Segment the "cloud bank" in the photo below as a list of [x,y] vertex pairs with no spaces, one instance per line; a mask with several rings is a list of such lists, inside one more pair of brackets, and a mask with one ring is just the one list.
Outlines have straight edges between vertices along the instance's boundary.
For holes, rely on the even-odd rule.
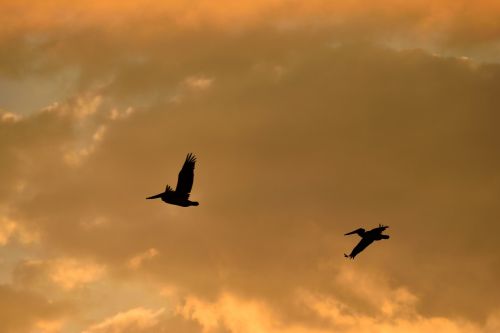
[[[229,3],[217,8],[205,2],[160,4],[129,1],[122,4],[90,2],[69,5],[56,2],[37,4],[1,2],[6,29],[0,34],[0,43],[10,51],[1,56],[2,81],[16,82],[15,106],[31,97],[26,80],[33,77],[58,87],[51,79],[70,72],[71,83],[53,100],[47,100],[44,108],[22,112],[0,106],[0,243],[4,265],[0,272],[5,303],[0,307],[10,311],[0,323],[1,332],[270,332],[497,332],[500,298],[495,287],[500,276],[497,233],[500,158],[497,153],[500,65],[461,57],[464,53],[492,60],[496,43],[496,6],[483,1],[472,4],[387,1],[371,4],[314,1],[302,5],[279,1]],[[174,183],[187,152],[196,152],[198,161],[192,198],[201,206],[186,210],[143,199]],[[390,241],[372,246],[352,263],[342,257],[357,241],[341,235],[355,228],[381,224],[390,224]]]

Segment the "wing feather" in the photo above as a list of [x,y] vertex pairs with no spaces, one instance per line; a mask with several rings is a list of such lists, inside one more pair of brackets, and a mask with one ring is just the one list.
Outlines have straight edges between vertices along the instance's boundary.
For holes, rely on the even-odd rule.
[[188,200],[193,185],[194,177],[194,170],[195,166],[196,158],[191,152],[187,156],[182,168],[178,176],[178,180],[175,192],[180,196]]

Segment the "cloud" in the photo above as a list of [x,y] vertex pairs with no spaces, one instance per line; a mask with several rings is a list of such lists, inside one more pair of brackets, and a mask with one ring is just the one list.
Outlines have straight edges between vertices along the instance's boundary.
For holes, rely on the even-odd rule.
[[42,320],[37,322],[36,321],[35,327],[36,327],[35,331],[41,333],[54,333],[61,332],[62,328],[63,328],[64,322],[61,320],[49,320],[51,321],[46,320]]
[[0,120],[3,122],[16,122],[20,120],[21,118],[21,116],[15,113],[9,112],[2,112],[0,109],[0,113],[1,115]]
[[104,320],[100,323],[91,326],[82,333],[116,333],[137,332],[135,333],[143,332],[147,329],[152,328],[158,324],[159,318],[163,313],[164,309],[155,310],[143,308],[136,308],[123,312],[121,312],[111,317]]
[[58,258],[56,259],[46,259],[48,260],[38,259],[24,260],[19,263],[14,271],[14,281],[20,286],[31,288],[38,290],[51,290],[54,285],[67,292],[83,287],[87,286],[104,278],[106,271],[106,267],[88,260],[72,258]]
[[23,225],[6,217],[0,217],[0,246],[3,246],[7,244],[13,239],[17,240],[23,244],[31,244],[36,242],[39,240],[39,236],[36,232],[27,230]]
[[82,96],[77,96],[71,100],[66,103],[62,103],[56,102],[42,109],[44,112],[51,113],[55,113],[61,116],[71,116],[77,118],[78,120],[82,120],[96,114],[102,104],[102,96],[94,94],[89,93]]
[[158,255],[159,252],[154,248],[151,248],[146,251],[137,255],[133,256],[128,262],[128,267],[132,269],[137,269],[146,261],[150,260]]
[[87,263],[75,260],[76,259],[59,259],[50,263],[50,278],[64,289],[71,289],[97,280],[104,274],[105,270],[104,266],[91,263]]
[[64,161],[69,165],[74,166],[78,166],[95,151],[97,145],[102,139],[106,130],[106,126],[102,125],[92,134],[90,141],[87,145],[76,150],[70,150],[64,154]]
[[[65,70],[75,72],[71,86],[54,104],[18,117],[2,111],[0,126],[0,208],[0,242],[19,263],[14,271],[0,271],[5,279],[12,278],[20,294],[38,291],[41,300],[71,298],[81,311],[69,319],[70,329],[57,315],[34,319],[40,329],[103,331],[117,329],[156,332],[187,331],[344,332],[378,331],[495,331],[500,298],[496,286],[500,274],[497,246],[499,177],[498,139],[500,66],[442,54],[468,55],[493,49],[497,38],[495,25],[496,9],[483,4],[384,1],[375,4],[315,1],[305,4],[278,1],[246,2],[215,7],[204,1],[184,3],[92,2],[65,4],[55,1],[52,6],[22,3],[1,3],[6,28],[0,34],[3,50],[0,71],[14,81],[33,76],[48,82]],[[187,152],[196,152],[198,159],[192,196],[201,206],[189,210],[143,199],[175,181]],[[352,263],[342,257],[356,242],[342,236],[347,230],[381,224],[391,225],[391,241],[373,244]],[[27,256],[20,230],[37,233],[36,256]],[[178,316],[168,316],[168,307],[148,295],[162,292],[169,307],[179,306]],[[15,99],[31,98],[30,91],[19,91]],[[475,20],[462,9],[482,14]],[[19,321],[23,314],[17,311],[12,320]]]
[[[214,302],[208,302],[192,297],[188,298],[184,306],[178,309],[178,313],[186,318],[197,321],[201,324],[204,333],[218,332],[222,329],[228,332],[242,333],[259,331],[272,333],[285,332],[315,332],[319,333],[328,332],[348,333],[361,332],[434,332],[456,333],[492,332],[488,326],[483,327],[466,321],[437,317],[426,318],[415,313],[411,313],[402,318],[384,314],[380,316],[371,316],[361,315],[347,305],[335,299],[319,297],[308,293],[303,293],[299,299],[303,302],[304,310],[311,310],[315,314],[329,321],[317,326],[299,322],[292,323],[285,321],[264,303],[254,300],[245,300],[230,294],[223,294]],[[392,307],[398,307],[401,305],[393,302]]]
[[[116,1],[103,4],[95,2],[90,3],[79,1],[68,4],[58,0],[51,6],[36,5],[33,9],[36,15],[25,11],[27,3],[3,3],[5,23],[12,29],[4,31],[3,38],[7,37],[14,32],[44,31],[57,28],[70,27],[58,33],[70,33],[80,30],[98,27],[110,34],[116,34],[124,29],[127,23],[142,23],[134,25],[135,30],[127,30],[139,34],[146,40],[152,36],[143,34],[147,31],[156,32],[148,28],[150,24],[157,24],[162,19],[167,20],[169,26],[186,30],[197,28],[216,27],[222,30],[232,29],[236,32],[261,25],[272,24],[283,29],[306,25],[333,26],[354,30],[353,24],[359,24],[358,30],[366,32],[368,27],[375,28],[376,32],[389,33],[391,27],[398,31],[413,30],[421,34],[441,33],[445,32],[459,36],[466,40],[474,36],[478,39],[494,38],[498,32],[494,24],[490,24],[499,14],[498,6],[487,1],[479,1],[472,3],[464,1],[443,1],[439,2],[387,0],[368,4],[362,1],[352,1],[348,3],[340,1],[312,1],[305,4],[297,1],[242,1],[237,4],[226,0],[218,6],[214,6],[207,0],[199,0],[194,2],[182,1],[153,2],[130,1],[118,7]],[[32,47],[48,43],[48,37],[43,34],[26,36],[26,43]],[[8,14],[22,14],[25,20],[21,21]],[[64,8],[67,12],[66,16],[57,15],[60,8]],[[464,30],[468,23],[470,32]],[[148,19],[140,21],[141,17]]]
[[52,302],[41,295],[37,293],[30,292],[16,289],[9,285],[0,285],[0,331],[7,333],[20,333],[29,332],[37,326],[43,331],[44,328],[47,333],[47,325],[42,324],[43,322],[56,321],[70,312],[68,305],[62,302]]
[[130,107],[129,107],[124,110],[120,110],[116,108],[112,109],[109,114],[109,118],[113,120],[125,118],[131,115],[134,111],[134,109]]
[[0,226],[0,245],[4,245],[8,242],[15,230],[16,226],[16,224],[12,221],[4,219],[2,219]]
[[208,89],[212,84],[214,79],[202,77],[189,77],[185,79],[185,83],[189,88],[194,89],[203,90]]
[[[112,1],[105,5],[80,1],[69,3],[55,0],[51,6],[4,2],[0,4],[1,19],[6,27],[0,36],[0,45],[9,51],[3,55],[0,70],[6,77],[14,79],[36,77],[49,77],[70,72],[77,84],[60,83],[53,90],[81,91],[81,87],[92,88],[105,86],[111,81],[120,87],[120,95],[125,98],[132,87],[148,84],[162,71],[172,66],[181,71],[188,68],[179,64],[199,57],[204,60],[193,63],[191,68],[196,74],[213,52],[221,46],[214,44],[214,49],[209,44],[220,36],[228,36],[228,41],[234,38],[250,38],[261,31],[293,38],[305,32],[312,36],[321,34],[330,38],[330,43],[379,42],[401,48],[421,47],[447,54],[462,55],[497,61],[496,55],[499,30],[496,24],[500,15],[500,8],[489,1],[416,1],[387,0],[370,3],[359,1],[312,1],[305,4],[299,1],[241,1],[236,4],[226,0],[216,7],[206,0],[190,1],[147,2],[134,0],[125,4]],[[173,60],[161,61],[169,51]],[[149,94],[155,94],[154,85],[150,85]],[[152,62],[158,63],[152,68],[147,65]],[[182,75],[193,75],[185,71]],[[163,84],[170,84],[166,78]]]
[[[459,315],[480,320],[498,305],[498,298],[489,288],[496,280],[494,231],[496,186],[498,159],[495,152],[498,69],[496,65],[472,65],[460,59],[437,57],[421,51],[397,51],[365,44],[330,47],[324,43],[310,44],[307,53],[289,58],[294,42],[282,42],[283,49],[268,59],[260,35],[252,40],[264,54],[250,54],[240,47],[223,51],[226,57],[241,60],[229,70],[217,62],[207,64],[207,72],[218,81],[205,92],[174,104],[159,99],[116,122],[108,117],[117,96],[104,98],[99,110],[85,118],[71,116],[73,107],[66,107],[68,112],[45,111],[4,126],[8,152],[14,152],[17,159],[9,161],[13,175],[27,183],[30,195],[8,196],[13,219],[39,229],[43,245],[70,258],[95,258],[113,273],[132,258],[150,248],[162,253],[140,269],[153,279],[208,298],[226,290],[268,298],[287,309],[292,289],[313,285],[326,296],[333,296],[369,314],[375,305],[364,302],[364,296],[345,287],[356,278],[337,277],[338,268],[346,264],[341,254],[353,246],[352,241],[338,236],[356,227],[383,223],[391,226],[391,242],[371,246],[360,258],[365,271],[392,277],[391,287],[395,290],[402,286],[418,296],[421,313],[431,316]],[[197,209],[183,210],[144,200],[148,194],[175,182],[186,152],[199,153],[193,197],[202,203]],[[85,147],[93,142],[99,145],[78,169],[68,166],[62,157],[65,148],[79,146]],[[277,82],[272,71],[276,63],[288,70]],[[476,234],[474,229],[491,229],[490,234]],[[75,97],[64,103],[78,109]],[[434,284],[436,280],[448,280],[446,287]],[[93,228],[87,226],[98,220],[107,221]],[[422,248],[420,238],[433,245]],[[157,88],[167,95],[170,87]],[[101,126],[106,126],[105,135],[99,135]]]

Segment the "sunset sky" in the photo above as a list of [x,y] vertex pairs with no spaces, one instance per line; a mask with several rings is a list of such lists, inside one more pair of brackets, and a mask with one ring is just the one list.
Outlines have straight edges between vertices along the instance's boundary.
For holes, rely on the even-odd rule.
[[[0,333],[500,333],[500,2],[493,0],[265,0],[124,0],[118,1],[0,0]],[[188,152],[198,156],[192,197],[200,206],[184,208],[144,199],[176,184],[178,173]],[[358,237],[343,234],[360,227],[370,228],[386,224],[391,239],[373,244],[352,261],[343,258],[357,243]]]

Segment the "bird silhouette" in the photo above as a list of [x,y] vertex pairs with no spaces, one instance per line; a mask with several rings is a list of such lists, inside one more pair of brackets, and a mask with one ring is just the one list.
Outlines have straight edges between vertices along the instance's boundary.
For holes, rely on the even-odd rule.
[[379,224],[379,227],[373,229],[368,231],[362,228],[357,229],[351,232],[345,234],[345,235],[358,234],[362,238],[359,242],[354,248],[349,255],[345,254],[343,255],[347,258],[353,259],[362,251],[374,241],[377,241],[383,239],[389,239],[389,235],[383,235],[382,232],[389,227]]
[[190,152],[187,156],[182,168],[180,172],[179,172],[177,185],[175,191],[167,184],[164,192],[145,198],[148,199],[155,199],[159,198],[166,203],[179,206],[186,207],[193,206],[197,206],[200,204],[197,202],[189,200],[190,193],[193,185],[194,177],[194,171],[196,159],[195,155]]

